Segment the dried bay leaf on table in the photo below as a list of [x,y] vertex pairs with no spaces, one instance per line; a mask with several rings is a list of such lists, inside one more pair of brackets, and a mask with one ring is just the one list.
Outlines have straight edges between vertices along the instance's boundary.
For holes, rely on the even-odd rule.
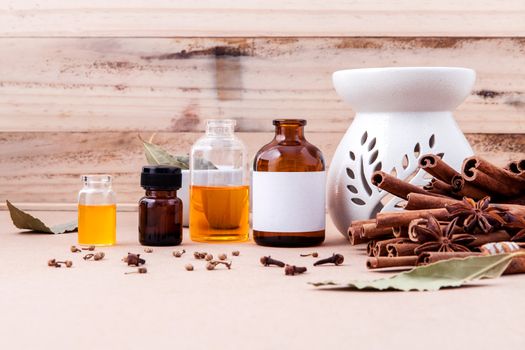
[[525,255],[522,253],[512,253],[487,256],[476,256],[459,259],[452,259],[440,261],[432,264],[416,267],[409,271],[403,272],[390,277],[367,281],[358,280],[343,284],[339,284],[332,282],[328,282],[310,283],[316,286],[323,286],[327,289],[370,290],[376,290],[383,291],[388,290],[411,291],[435,291],[447,287],[458,287],[468,282],[480,279],[489,278],[496,278],[501,276],[513,258],[519,255]]
[[68,223],[52,226],[48,226],[39,219],[19,209],[12,204],[6,199],[6,203],[9,210],[12,221],[15,226],[20,229],[25,229],[41,233],[57,234],[74,232],[77,231],[78,225],[77,220]]

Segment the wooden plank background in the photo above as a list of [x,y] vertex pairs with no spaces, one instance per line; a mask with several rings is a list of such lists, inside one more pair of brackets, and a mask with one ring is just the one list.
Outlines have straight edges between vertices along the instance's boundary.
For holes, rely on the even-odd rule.
[[133,203],[139,197],[138,174],[144,160],[138,134],[147,136],[156,131],[158,142],[177,153],[187,153],[192,143],[200,134],[205,119],[222,117],[237,119],[240,136],[246,143],[251,155],[271,138],[271,120],[280,117],[308,118],[307,135],[330,160],[342,135],[351,122],[353,111],[339,99],[331,84],[331,73],[337,69],[392,66],[463,66],[475,69],[478,75],[474,91],[455,113],[458,123],[477,152],[500,164],[525,155],[525,2],[516,0],[502,1],[262,1],[98,1],[83,2],[22,0],[2,2],[0,12],[0,202],[7,198],[16,202],[47,203],[51,206],[75,202],[81,173],[106,172],[114,174],[119,201]]

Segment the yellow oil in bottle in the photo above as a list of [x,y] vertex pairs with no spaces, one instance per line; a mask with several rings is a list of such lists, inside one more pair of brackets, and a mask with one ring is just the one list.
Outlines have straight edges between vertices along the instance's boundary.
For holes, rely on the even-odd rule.
[[116,205],[78,205],[78,242],[82,245],[114,245],[116,242]]
[[218,187],[196,186],[191,186],[190,215],[190,236],[193,241],[204,242],[236,242],[247,241],[249,234],[249,186],[222,186]]

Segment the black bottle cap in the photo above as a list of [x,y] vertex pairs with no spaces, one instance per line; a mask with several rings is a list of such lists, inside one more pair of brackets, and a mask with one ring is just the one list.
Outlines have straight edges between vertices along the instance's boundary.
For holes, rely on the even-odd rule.
[[145,166],[142,168],[141,179],[141,187],[146,189],[169,190],[177,190],[181,188],[182,178],[181,169],[173,166],[168,166],[160,165],[158,166]]

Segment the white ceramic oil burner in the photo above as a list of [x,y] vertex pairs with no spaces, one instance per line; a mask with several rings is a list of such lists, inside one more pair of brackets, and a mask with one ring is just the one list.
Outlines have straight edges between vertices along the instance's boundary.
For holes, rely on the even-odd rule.
[[473,155],[471,147],[453,118],[452,111],[469,95],[475,80],[475,71],[464,68],[442,67],[404,67],[402,68],[379,68],[343,70],[333,73],[333,84],[338,94],[356,110],[355,118],[338,146],[329,170],[327,187],[328,199],[328,210],[338,230],[346,236],[351,221],[372,218],[377,212],[400,210],[399,204],[402,200],[376,188],[370,182],[372,173],[377,170],[382,170],[417,185],[425,185],[428,181],[426,173],[418,170],[418,160],[421,155],[428,153],[440,154],[445,162],[459,170],[464,158]]

